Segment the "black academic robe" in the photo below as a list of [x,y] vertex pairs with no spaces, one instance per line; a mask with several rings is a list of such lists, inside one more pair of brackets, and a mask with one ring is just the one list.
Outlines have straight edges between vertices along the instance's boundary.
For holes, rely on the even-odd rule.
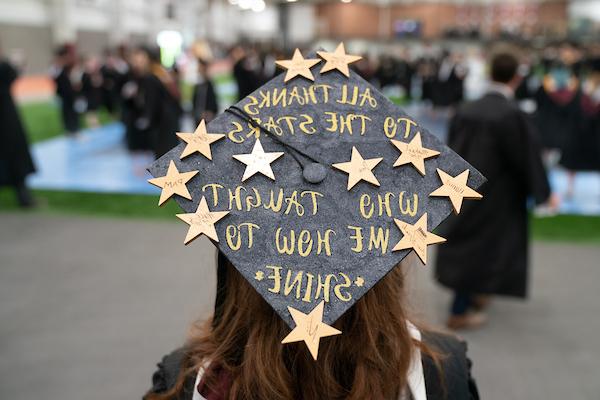
[[[427,400],[479,400],[477,385],[471,375],[471,362],[467,357],[466,352],[467,348],[465,342],[459,340],[452,336],[433,333],[425,333],[422,338],[425,344],[441,355],[441,370],[439,371],[430,357],[422,356],[423,373],[425,381]],[[180,372],[185,355],[185,349],[181,348],[164,357],[158,365],[158,370],[152,375],[152,387],[148,393],[163,393],[173,387]],[[192,373],[186,378],[183,390],[176,400],[191,400],[195,389],[196,374]]]
[[35,171],[34,165],[29,151],[29,147],[27,137],[11,94],[11,87],[18,75],[16,70],[6,61],[0,60],[0,185],[15,185],[22,184],[26,176]]
[[194,88],[192,101],[193,107],[193,116],[197,125],[203,117],[203,114],[208,111],[212,113],[214,118],[218,112],[218,108],[217,97],[212,82],[208,79],[203,82],[196,84]]
[[75,103],[78,93],[71,81],[70,74],[72,69],[69,67],[63,67],[55,78],[56,88],[56,92],[61,100],[61,113],[64,127],[68,133],[74,133],[78,131],[80,127],[79,114],[75,109]]
[[479,100],[461,105],[450,124],[448,143],[450,147],[481,172],[489,180],[479,190],[484,199],[478,201],[466,200],[459,215],[449,218],[440,228],[440,234],[447,238],[447,242],[439,246],[436,269],[437,280],[443,285],[458,291],[525,297],[527,292],[528,264],[528,217],[526,203],[530,196],[540,203],[546,200],[550,192],[549,186],[540,155],[540,145],[525,115],[514,104],[499,93],[489,93]]
[[182,110],[178,101],[168,90],[158,77],[153,74],[147,74],[139,80],[139,92],[138,96],[142,96],[138,104],[139,109],[138,128],[145,124],[139,124],[141,118],[147,124],[143,129],[150,140],[151,145],[156,158],[159,158],[178,144],[176,133],[179,129]]
[[580,92],[577,97],[579,104],[579,109],[576,111],[578,115],[574,121],[574,126],[564,145],[560,161],[562,166],[571,171],[595,171],[600,170],[600,105],[588,95]]
[[537,104],[534,120],[541,139],[542,145],[544,149],[555,149],[563,151],[567,147],[569,142],[574,136],[580,114],[580,99],[578,94],[573,92],[570,94],[565,91],[561,96],[548,93],[543,86],[540,86],[535,95],[535,100]]

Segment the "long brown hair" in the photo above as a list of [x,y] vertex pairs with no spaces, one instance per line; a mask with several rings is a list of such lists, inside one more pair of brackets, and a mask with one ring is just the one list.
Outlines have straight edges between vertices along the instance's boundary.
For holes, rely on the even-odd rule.
[[196,374],[199,368],[210,363],[203,376],[203,384],[211,390],[219,387],[224,373],[232,379],[227,395],[228,399],[260,400],[321,399],[397,399],[407,384],[407,375],[413,351],[417,348],[437,360],[435,353],[420,342],[413,340],[408,329],[404,305],[404,278],[401,266],[397,266],[368,292],[333,325],[342,331],[342,335],[325,338],[320,342],[318,360],[314,361],[303,342],[282,345],[281,340],[291,331],[287,325],[233,266],[227,263],[227,296],[223,304],[223,315],[214,324],[209,320],[195,326],[186,346],[184,365],[175,386],[165,393],[147,395],[146,400],[165,400],[174,398],[182,391],[186,377]]

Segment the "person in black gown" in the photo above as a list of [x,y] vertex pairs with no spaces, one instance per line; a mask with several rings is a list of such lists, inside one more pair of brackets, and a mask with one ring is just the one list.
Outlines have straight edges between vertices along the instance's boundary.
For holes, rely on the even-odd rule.
[[192,102],[193,106],[193,116],[197,126],[203,118],[206,122],[210,122],[216,115],[218,111],[218,104],[214,86],[208,74],[209,63],[201,59],[198,59],[198,67],[199,81],[194,87]]
[[25,183],[26,176],[36,171],[29,150],[28,140],[11,93],[11,87],[18,75],[17,71],[7,60],[3,59],[0,52],[0,186],[12,186],[15,190],[20,207],[30,207],[34,205],[34,200]]
[[517,71],[519,61],[509,53],[499,53],[492,59],[491,70],[492,81],[488,92],[482,99],[462,105],[450,122],[448,145],[487,177],[489,181],[481,187],[482,201],[465,203],[460,214],[449,220],[439,232],[449,241],[439,248],[436,269],[436,278],[443,285],[455,291],[450,318],[447,324],[452,330],[480,326],[485,320],[485,314],[476,311],[484,306],[489,295],[503,295],[523,298],[527,296],[528,258],[528,224],[527,203],[528,197],[533,197],[537,203],[544,203],[550,197],[550,189],[540,155],[540,145],[525,116],[511,100],[520,81]]
[[131,117],[137,135],[143,135],[148,141],[157,159],[178,144],[176,133],[179,129],[179,122],[182,112],[179,102],[180,96],[176,81],[171,75],[160,63],[160,53],[156,50],[145,48],[140,48],[135,50],[132,56],[132,66],[135,78],[135,87],[132,94],[133,102],[133,108]]
[[54,78],[56,86],[56,92],[61,101],[61,112],[64,128],[68,134],[75,134],[79,131],[80,127],[79,113],[76,109],[76,103],[79,89],[72,78],[73,73],[76,65],[76,58],[75,49],[70,45],[65,45],[60,47],[57,53],[57,68],[55,72]]

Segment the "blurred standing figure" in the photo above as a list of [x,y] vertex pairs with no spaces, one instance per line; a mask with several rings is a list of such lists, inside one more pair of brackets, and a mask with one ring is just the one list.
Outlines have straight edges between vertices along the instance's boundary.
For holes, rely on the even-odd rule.
[[201,59],[198,59],[198,82],[194,87],[192,103],[193,103],[193,116],[197,125],[203,118],[206,122],[210,122],[215,117],[218,112],[218,106],[217,99],[213,84],[208,74],[208,70],[209,64],[205,61]]
[[527,293],[528,245],[528,226],[527,199],[531,195],[538,204],[544,202],[549,198],[550,190],[540,153],[540,146],[524,115],[513,102],[514,92],[521,80],[517,73],[518,61],[512,54],[505,52],[494,56],[491,63],[491,83],[485,96],[479,100],[462,105],[450,123],[448,145],[486,176],[488,181],[482,188],[483,199],[478,202],[464,203],[461,212],[442,228],[448,243],[439,248],[436,269],[436,277],[441,284],[454,290],[455,294],[447,326],[453,329],[473,328],[485,323],[485,315],[481,312],[492,294],[525,298]]
[[241,100],[250,94],[259,87],[261,86],[261,78],[257,72],[257,61],[255,54],[250,51],[246,51],[242,46],[236,46],[231,50],[230,54],[233,64],[233,73],[238,89],[238,99]]
[[160,56],[159,51],[145,48],[139,48],[132,53],[132,68],[137,80],[133,95],[135,105],[134,118],[133,122],[137,131],[141,134],[146,135],[150,142],[156,158],[158,158],[178,144],[176,133],[179,129],[179,122],[182,112],[179,102],[180,96],[176,81],[171,75],[160,63]]
[[86,104],[86,120],[89,127],[95,127],[99,126],[98,111],[103,102],[103,76],[100,68],[101,66],[99,60],[94,55],[85,59],[83,63],[83,73],[81,79],[81,92]]
[[26,135],[10,91],[12,86],[18,75],[17,71],[8,61],[3,59],[0,52],[0,169],[0,186],[8,185],[15,188],[18,201],[21,207],[30,207],[34,205],[32,196],[25,183],[26,176],[35,171],[34,165],[29,151],[29,147]]
[[57,58],[56,69],[53,75],[56,85],[56,92],[61,100],[61,112],[64,128],[68,134],[75,134],[80,130],[79,114],[76,109],[76,103],[78,91],[75,75],[76,57],[74,46],[69,45],[65,45],[60,47],[56,54]]

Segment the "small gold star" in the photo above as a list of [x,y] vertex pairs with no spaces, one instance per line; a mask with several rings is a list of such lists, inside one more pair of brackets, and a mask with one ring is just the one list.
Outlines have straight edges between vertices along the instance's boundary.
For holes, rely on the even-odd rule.
[[302,55],[299,49],[295,49],[292,59],[288,60],[280,60],[276,61],[277,65],[287,70],[284,82],[287,82],[297,76],[302,76],[314,82],[314,77],[310,69],[312,67],[317,64],[322,60],[318,59],[305,59]]
[[347,77],[349,77],[349,64],[360,60],[362,57],[354,55],[350,55],[346,54],[344,44],[340,42],[336,49],[333,53],[323,51],[319,51],[316,53],[326,61],[323,67],[320,71],[321,74],[335,69],[339,71]]
[[317,360],[320,338],[340,334],[342,332],[322,322],[323,317],[324,301],[321,301],[309,314],[305,314],[289,306],[288,309],[297,326],[282,340],[283,344],[301,341],[305,342],[313,358]]
[[186,245],[201,235],[204,234],[211,239],[218,242],[218,236],[214,224],[227,215],[230,211],[210,211],[205,198],[203,196],[195,213],[175,214],[178,218],[190,225],[184,243]]
[[273,152],[265,153],[259,138],[257,139],[251,153],[245,154],[233,155],[233,158],[247,165],[242,179],[243,182],[257,173],[260,173],[268,177],[273,180],[275,180],[275,178],[270,164],[285,154],[282,152]]
[[356,282],[354,282],[357,287],[363,287],[364,283],[364,279],[362,277],[358,276],[355,281]]
[[161,205],[175,194],[177,194],[189,200],[193,199],[192,198],[186,186],[187,182],[199,172],[197,171],[183,172],[179,172],[173,160],[170,160],[166,176],[149,179],[148,182],[162,189],[158,205]]
[[179,158],[182,159],[193,153],[197,152],[201,154],[209,160],[212,160],[212,157],[210,145],[226,136],[223,134],[216,134],[207,132],[205,121],[202,119],[194,133],[185,133],[177,132],[176,135],[187,144]]
[[425,159],[439,155],[440,152],[423,147],[422,144],[420,132],[417,132],[414,138],[409,143],[405,143],[397,140],[391,140],[391,142],[397,149],[401,151],[401,154],[393,165],[395,167],[410,163],[418,170],[421,175],[425,175]]
[[416,253],[425,265],[427,261],[427,246],[433,244],[445,242],[446,239],[427,231],[427,213],[424,213],[416,223],[412,225],[398,219],[394,219],[394,221],[403,234],[402,238],[391,251],[397,251],[412,248]]
[[482,195],[474,190],[467,186],[467,182],[469,174],[469,170],[467,169],[455,177],[453,177],[438,168],[437,170],[443,185],[430,194],[430,196],[447,196],[451,202],[455,213],[458,214],[461,209],[463,199],[481,199]]
[[254,279],[260,281],[262,281],[264,278],[264,272],[262,271],[256,271]]
[[364,159],[356,148],[353,145],[351,159],[349,162],[331,164],[332,166],[349,174],[348,179],[347,190],[349,190],[356,185],[359,181],[363,180],[377,186],[380,186],[379,182],[371,170],[383,160],[383,158]]

